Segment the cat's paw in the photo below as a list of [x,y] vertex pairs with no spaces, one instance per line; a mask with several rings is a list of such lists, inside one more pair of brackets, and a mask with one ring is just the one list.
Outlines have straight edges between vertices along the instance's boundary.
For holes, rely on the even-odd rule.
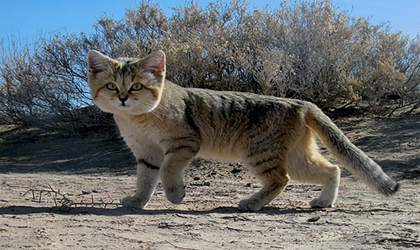
[[309,202],[310,206],[313,208],[321,208],[334,207],[333,202],[334,201],[328,200],[324,200],[317,198],[315,198]]
[[178,204],[181,203],[186,194],[185,192],[185,188],[183,185],[179,187],[169,187],[165,188],[165,193],[167,198],[170,202],[174,204]]
[[131,208],[143,209],[146,205],[148,201],[148,200],[141,199],[131,196],[127,196],[121,200],[121,202],[124,207]]
[[257,211],[261,210],[264,205],[261,205],[261,203],[259,200],[250,198],[251,199],[245,199],[240,201],[239,206],[239,210],[246,211]]

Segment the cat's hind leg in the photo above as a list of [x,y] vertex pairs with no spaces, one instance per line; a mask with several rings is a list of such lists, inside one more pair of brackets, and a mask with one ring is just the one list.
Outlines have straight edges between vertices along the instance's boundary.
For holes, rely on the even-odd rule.
[[311,167],[309,168],[313,171],[309,171],[309,173],[313,173],[314,178],[312,182],[323,184],[323,187],[320,196],[311,200],[309,204],[314,208],[319,207],[323,208],[324,207],[333,207],[338,194],[340,179],[340,171],[339,167],[330,163],[327,161],[325,162],[319,162]]
[[287,185],[290,179],[287,172],[284,168],[282,164],[282,160],[277,158],[273,158],[256,164],[251,164],[250,171],[256,175],[256,177],[262,181],[263,186],[260,191],[254,194],[247,199],[241,200],[239,204],[239,209],[247,211],[257,211],[261,209],[268,203],[281,193]]
[[150,199],[153,194],[159,178],[159,169],[160,167],[153,164],[143,159],[139,159],[137,167],[137,189],[136,193],[132,196],[128,196],[122,199],[122,203],[125,207],[136,208],[140,209],[144,208]]
[[300,165],[298,170],[299,174],[294,171],[290,171],[291,178],[302,182],[318,184],[324,185],[323,186],[320,196],[317,198],[312,199],[309,203],[311,207],[322,207],[320,208],[329,207],[333,207],[338,194],[340,179],[340,170],[338,166],[332,164],[325,159],[322,155],[318,154],[316,157],[309,161],[307,167],[303,167]]
[[289,155],[288,160],[288,171],[292,179],[303,182],[323,185],[321,193],[319,197],[312,200],[309,203],[311,207],[332,207],[337,197],[340,181],[340,170],[338,166],[332,164],[319,153],[316,143],[312,135],[311,131],[307,128],[302,144],[297,145]]

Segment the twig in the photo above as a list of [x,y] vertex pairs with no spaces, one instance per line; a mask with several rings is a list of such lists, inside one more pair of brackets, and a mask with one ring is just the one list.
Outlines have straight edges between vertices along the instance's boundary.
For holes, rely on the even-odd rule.
[[194,248],[190,248],[180,247],[167,240],[165,241],[173,247],[178,249],[189,250],[197,250]]
[[395,238],[390,238],[386,237],[376,241],[379,243],[394,242],[400,243],[404,245],[411,246],[420,246],[420,241],[415,240],[411,239]]
[[37,202],[42,203],[42,195],[44,194],[52,196],[53,202],[54,200],[55,207],[60,207],[58,208],[68,210],[72,207],[83,206],[88,207],[99,207],[106,208],[109,204],[117,207],[122,206],[121,202],[115,203],[113,199],[111,202],[106,202],[100,198],[99,202],[96,202],[92,194],[90,202],[85,202],[84,197],[82,197],[81,201],[77,202],[69,198],[64,194],[61,193],[59,189],[55,191],[49,183],[48,185],[49,189],[30,189],[23,194],[23,196],[27,195],[28,193],[32,193],[32,199]]

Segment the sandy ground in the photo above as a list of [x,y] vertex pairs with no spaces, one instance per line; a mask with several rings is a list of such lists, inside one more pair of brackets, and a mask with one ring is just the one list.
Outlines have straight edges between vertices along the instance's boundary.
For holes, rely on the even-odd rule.
[[344,172],[336,208],[320,209],[311,209],[307,203],[321,191],[319,186],[291,182],[285,191],[260,212],[241,212],[236,208],[239,201],[261,188],[259,182],[237,163],[221,163],[196,160],[186,173],[187,196],[179,206],[167,202],[160,185],[145,210],[131,210],[118,205],[119,199],[135,192],[135,163],[129,151],[123,147],[123,143],[112,136],[92,135],[86,138],[46,135],[35,129],[20,133],[12,127],[4,127],[0,133],[0,249],[260,249],[393,249],[420,248],[420,180],[420,116],[382,119],[364,118],[341,119],[339,125],[352,141],[383,166],[385,171],[402,183],[401,191],[394,197],[386,198],[373,192],[359,180]]

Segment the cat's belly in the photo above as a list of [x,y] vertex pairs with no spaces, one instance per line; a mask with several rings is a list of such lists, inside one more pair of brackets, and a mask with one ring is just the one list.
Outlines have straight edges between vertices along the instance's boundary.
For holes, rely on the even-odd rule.
[[236,153],[225,150],[216,150],[208,149],[204,148],[199,151],[197,155],[199,157],[212,160],[224,161],[229,162],[237,162],[241,160],[239,156]]

